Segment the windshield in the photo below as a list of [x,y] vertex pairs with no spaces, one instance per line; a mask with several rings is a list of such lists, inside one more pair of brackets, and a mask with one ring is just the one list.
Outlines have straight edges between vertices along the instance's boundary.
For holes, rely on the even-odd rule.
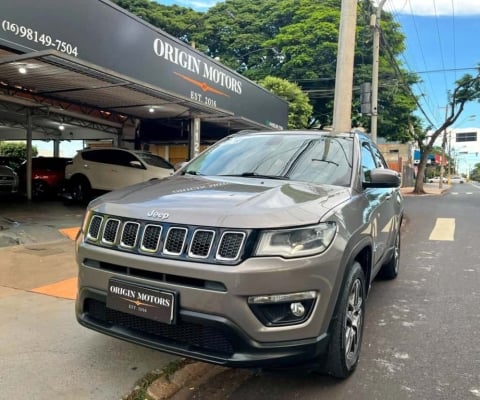
[[313,134],[309,135],[299,134],[256,134],[241,136],[234,136],[223,141],[212,147],[191,163],[183,173],[189,174],[215,176],[236,176],[294,180],[308,182],[346,186],[350,185],[352,167],[353,139],[346,137],[322,136]]
[[147,164],[158,167],[168,169],[174,169],[173,165],[161,157],[151,153],[145,152],[136,152],[137,156],[144,162]]

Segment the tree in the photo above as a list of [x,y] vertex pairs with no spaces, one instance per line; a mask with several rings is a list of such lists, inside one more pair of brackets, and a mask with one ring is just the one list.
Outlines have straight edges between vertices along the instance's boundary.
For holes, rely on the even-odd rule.
[[[252,0],[230,0],[213,6],[205,15],[205,29],[195,35],[197,47],[212,57],[219,57],[223,63],[254,81],[258,81],[268,76],[275,76],[298,84],[304,92],[308,93],[313,109],[312,125],[318,126],[329,125],[332,121],[334,91],[341,4],[338,0],[313,0],[300,2],[295,0],[266,0],[259,2]],[[379,136],[404,140],[408,137],[408,118],[415,109],[415,99],[410,95],[409,86],[418,81],[418,77],[402,70],[395,59],[404,49],[404,37],[390,13],[384,13],[382,20],[382,44],[380,56]],[[359,93],[360,84],[371,80],[372,46],[372,31],[369,24],[374,8],[370,1],[361,1],[359,5],[354,72],[354,90]],[[369,130],[370,120],[369,115],[360,115],[360,98],[356,94],[352,106],[353,126],[362,126]]]
[[480,163],[476,163],[474,167],[470,174],[470,179],[474,181],[480,182]]
[[287,101],[289,105],[288,126],[289,129],[299,129],[308,127],[313,108],[309,101],[309,99],[307,95],[301,91],[300,87],[283,79],[270,76],[268,76],[260,81],[259,84]]
[[446,135],[446,129],[455,123],[463,112],[466,103],[472,101],[480,101],[480,65],[475,76],[468,74],[456,81],[456,87],[449,95],[449,99],[448,108],[445,121],[437,129],[432,132],[422,129],[418,120],[411,124],[411,128],[412,137],[416,140],[420,150],[420,162],[418,166],[418,172],[413,193],[418,194],[425,194],[423,185],[428,157],[438,137],[443,133],[443,146],[445,145]]
[[148,0],[113,0],[117,5],[129,11],[144,20],[175,37],[187,43],[192,44],[192,36],[195,32],[203,29],[203,14],[190,8],[181,7],[177,5],[167,6]]
[[[27,148],[25,142],[0,142],[0,154],[4,156],[14,157],[22,159],[27,159]],[[32,146],[32,156],[38,156],[38,150],[36,146]]]

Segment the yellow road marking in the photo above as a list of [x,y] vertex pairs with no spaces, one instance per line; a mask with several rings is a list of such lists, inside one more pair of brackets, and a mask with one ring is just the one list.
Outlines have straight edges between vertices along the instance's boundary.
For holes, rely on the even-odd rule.
[[60,229],[59,231],[64,235],[72,240],[75,240],[80,228],[78,227],[74,227],[72,228],[68,228]]
[[429,240],[448,241],[454,241],[455,225],[455,218],[437,218],[436,223],[430,235]]
[[69,299],[75,299],[77,292],[77,278],[75,277],[51,284],[36,288],[35,288],[30,291],[41,294]]

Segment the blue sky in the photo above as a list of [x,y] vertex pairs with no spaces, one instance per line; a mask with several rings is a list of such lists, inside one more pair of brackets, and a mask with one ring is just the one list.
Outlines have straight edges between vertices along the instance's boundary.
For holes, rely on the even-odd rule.
[[[406,37],[406,50],[401,60],[407,70],[418,73],[423,82],[413,88],[416,94],[421,94],[420,103],[430,121],[437,127],[445,119],[445,108],[448,100],[447,93],[455,88],[455,81],[466,73],[475,74],[473,68],[480,64],[480,47],[477,41],[480,41],[480,0],[386,0],[383,9],[393,14],[395,20],[399,22]],[[464,112],[454,127],[475,127],[480,126],[480,103],[472,103],[467,106]],[[176,4],[185,7],[190,7],[199,11],[204,11],[219,2],[212,0],[155,0],[159,3],[166,5]],[[472,114],[477,117],[469,118]]]
[[[415,94],[422,94],[420,103],[431,121],[438,126],[445,118],[447,100],[447,92],[453,90],[455,86],[455,81],[467,73],[474,75],[476,71],[473,68],[480,64],[480,47],[476,44],[480,37],[480,0],[387,0],[383,9],[393,14],[396,21],[399,22],[406,37],[406,50],[401,59],[407,69],[418,73],[424,82],[414,87]],[[469,103],[454,127],[480,127],[480,103]]]

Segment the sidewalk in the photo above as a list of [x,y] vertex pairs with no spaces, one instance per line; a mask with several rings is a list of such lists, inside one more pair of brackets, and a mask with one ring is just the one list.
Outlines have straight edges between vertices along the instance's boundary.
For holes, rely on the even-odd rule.
[[[439,184],[437,183],[424,183],[424,184],[423,188],[426,193],[419,196],[441,195],[448,191],[451,187],[452,186],[444,183],[441,189],[439,188]],[[413,186],[409,187],[403,187],[400,189],[402,194],[405,196],[417,196],[417,195],[413,193],[414,188]]]

